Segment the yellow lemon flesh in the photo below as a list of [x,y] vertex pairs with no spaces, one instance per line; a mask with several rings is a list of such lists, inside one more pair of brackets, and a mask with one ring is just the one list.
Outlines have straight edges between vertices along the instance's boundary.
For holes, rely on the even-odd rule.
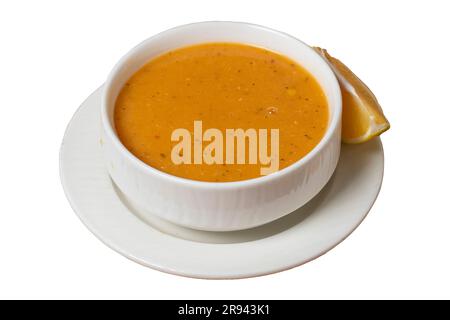
[[342,118],[342,141],[346,143],[356,144],[365,142],[389,129],[390,125],[383,113],[382,109],[372,91],[345,65],[339,60],[333,57],[324,49],[317,47],[313,47],[328,63],[334,72],[339,82],[341,90],[343,107]]

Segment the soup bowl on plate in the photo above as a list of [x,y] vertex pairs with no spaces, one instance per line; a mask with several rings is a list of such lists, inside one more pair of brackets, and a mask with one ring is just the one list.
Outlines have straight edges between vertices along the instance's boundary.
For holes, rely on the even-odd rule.
[[[105,165],[113,181],[127,199],[144,216],[157,216],[175,224],[190,228],[209,231],[231,231],[252,228],[268,223],[284,216],[301,207],[318,194],[332,176],[339,159],[341,139],[341,114],[342,110],[341,93],[337,79],[326,61],[309,46],[297,39],[286,34],[262,26],[237,22],[201,22],[177,27],[161,33],[146,40],[127,53],[116,65],[111,72],[104,86],[101,107],[102,132],[101,136]],[[115,125],[114,116],[116,101],[122,89],[129,79],[149,61],[167,52],[185,47],[205,43],[239,43],[266,49],[284,55],[304,68],[313,76],[320,86],[327,101],[329,115],[327,125],[323,136],[316,146],[302,158],[288,166],[268,175],[246,180],[227,182],[206,182],[179,177],[159,170],[142,161],[126,148],[120,139]]]

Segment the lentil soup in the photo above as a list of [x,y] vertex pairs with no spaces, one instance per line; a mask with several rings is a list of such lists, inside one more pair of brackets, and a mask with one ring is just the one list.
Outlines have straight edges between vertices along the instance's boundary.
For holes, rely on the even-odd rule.
[[179,128],[187,128],[194,136],[194,121],[202,121],[203,130],[215,128],[223,132],[230,128],[279,130],[279,169],[283,169],[305,156],[320,142],[327,128],[329,115],[327,100],[321,87],[311,74],[301,66],[287,57],[265,49],[244,44],[228,43],[206,43],[199,45],[185,47],[165,53],[148,62],[129,79],[120,91],[115,104],[114,119],[116,131],[123,145],[140,160],[157,169],[176,176],[196,180],[215,182],[225,182],[249,179],[261,176],[259,164],[174,164],[171,158],[172,149],[178,143],[171,140],[172,132]]

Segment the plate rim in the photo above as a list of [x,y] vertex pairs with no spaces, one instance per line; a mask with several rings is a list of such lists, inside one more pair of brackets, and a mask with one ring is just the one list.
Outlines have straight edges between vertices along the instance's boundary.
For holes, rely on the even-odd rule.
[[[61,145],[59,151],[59,173],[64,193],[72,209],[80,220],[93,235],[109,248],[120,254],[128,259],[141,265],[161,272],[189,278],[217,280],[238,279],[258,277],[277,273],[292,269],[314,260],[320,257],[333,249],[349,237],[361,224],[367,216],[375,203],[380,192],[382,186],[384,175],[384,152],[382,143],[379,137],[377,144],[380,149],[381,159],[381,169],[379,182],[373,197],[365,210],[365,212],[358,220],[356,224],[332,245],[316,253],[309,258],[296,262],[288,263],[282,267],[273,267],[263,271],[256,271],[252,273],[235,271],[232,275],[221,275],[216,273],[196,272],[187,272],[178,270],[168,267],[161,266],[154,262],[150,262],[135,256],[119,246],[114,239],[106,239],[106,236],[102,236],[102,232],[95,227],[89,220],[86,215],[80,213],[81,209],[79,208],[69,190],[67,178],[64,172],[64,159],[65,141],[75,121],[83,109],[89,107],[88,104],[103,90],[103,84],[90,94],[81,104],[71,118],[65,130]],[[177,241],[187,241],[199,245],[209,245],[213,246],[219,244],[212,244],[202,243],[175,237],[150,226],[153,229],[164,237],[171,237],[177,239]],[[140,219],[136,217],[141,223],[148,225]],[[260,240],[265,240],[270,241],[270,237]],[[236,245],[237,244],[226,244],[231,246]]]

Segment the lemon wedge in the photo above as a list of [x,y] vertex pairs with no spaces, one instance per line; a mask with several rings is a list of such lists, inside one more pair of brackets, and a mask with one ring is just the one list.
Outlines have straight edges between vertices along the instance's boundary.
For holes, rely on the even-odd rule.
[[339,82],[341,90],[343,107],[342,116],[342,141],[346,143],[354,144],[366,142],[374,137],[379,135],[389,129],[390,125],[383,113],[382,109],[375,96],[369,88],[345,65],[339,60],[333,57],[324,49],[317,47],[313,47],[328,63],[334,72]]

